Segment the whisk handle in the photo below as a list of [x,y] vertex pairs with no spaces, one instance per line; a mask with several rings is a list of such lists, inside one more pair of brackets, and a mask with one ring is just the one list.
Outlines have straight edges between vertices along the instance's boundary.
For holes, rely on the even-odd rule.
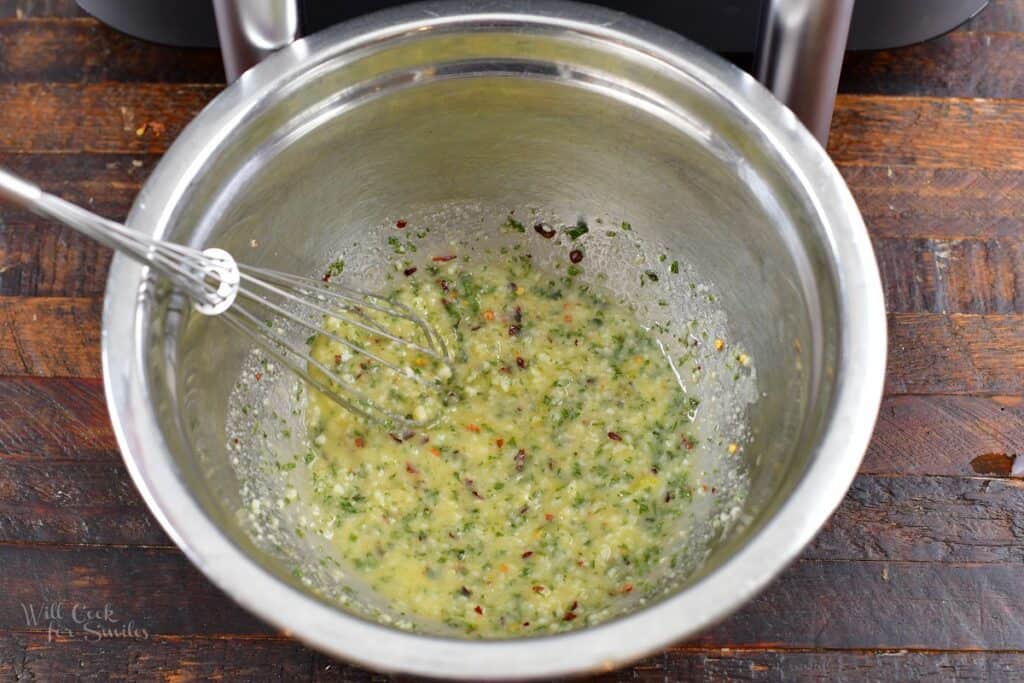
[[148,262],[147,251],[129,231],[119,224],[44,191],[37,185],[5,169],[0,166],[0,198],[20,206],[41,216],[55,220],[107,246],[124,252],[140,261]]
[[0,167],[0,198],[33,211],[37,210],[37,206],[43,194],[42,190],[36,185],[11,173]]
[[237,265],[231,255],[219,249],[208,249],[204,251],[151,238],[42,190],[36,185],[0,167],[0,198],[20,206],[41,216],[55,220],[155,270],[189,294],[198,310],[207,315],[219,314],[231,306],[239,289],[239,274]]

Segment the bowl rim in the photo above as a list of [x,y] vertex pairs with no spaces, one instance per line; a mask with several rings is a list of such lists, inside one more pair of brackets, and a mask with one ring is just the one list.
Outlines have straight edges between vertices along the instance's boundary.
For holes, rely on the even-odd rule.
[[840,335],[835,384],[828,420],[800,481],[776,511],[730,558],[708,575],[670,597],[610,622],[558,635],[504,640],[460,640],[399,631],[343,612],[273,576],[224,534],[189,492],[160,429],[145,380],[145,342],[138,323],[144,309],[138,293],[147,271],[125,257],[116,255],[110,267],[103,310],[102,357],[105,392],[114,431],[130,475],[153,514],[170,537],[214,584],[255,615],[319,650],[375,670],[448,678],[532,678],[611,670],[719,622],[757,594],[811,541],[847,492],[867,447],[881,401],[886,357],[886,322],[880,278],[866,228],[847,186],[822,147],[788,109],[745,72],[676,34],[623,14],[587,5],[551,0],[524,3],[457,1],[404,6],[379,12],[324,30],[277,52],[222,92],[189,124],[160,161],[136,199],[126,223],[135,230],[154,235],[166,225],[204,159],[216,150],[230,129],[309,64],[416,30],[498,22],[517,23],[574,32],[626,46],[699,77],[724,97],[769,140],[817,208],[831,247],[836,278]]

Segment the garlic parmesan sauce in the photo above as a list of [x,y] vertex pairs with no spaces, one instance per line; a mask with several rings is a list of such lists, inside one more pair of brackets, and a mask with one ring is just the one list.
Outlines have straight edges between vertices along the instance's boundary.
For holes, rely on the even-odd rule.
[[[306,418],[313,450],[311,498],[319,510],[314,528],[396,613],[468,636],[501,637],[566,630],[608,619],[635,597],[650,592],[664,567],[665,541],[695,496],[691,454],[703,437],[697,414],[700,403],[650,331],[608,293],[581,280],[577,267],[556,275],[535,265],[525,248],[467,261],[456,251],[422,259],[398,272],[389,295],[421,314],[443,337],[452,357],[450,374],[413,351],[398,350],[378,336],[329,319],[326,329],[411,368],[436,371],[441,397],[431,424],[421,428],[381,426],[346,410],[314,391],[309,394]],[[371,397],[406,405],[409,417],[427,418],[418,402],[428,397],[396,382],[392,372],[322,334],[308,340],[313,357]],[[720,444],[723,458],[735,453],[736,444]]]

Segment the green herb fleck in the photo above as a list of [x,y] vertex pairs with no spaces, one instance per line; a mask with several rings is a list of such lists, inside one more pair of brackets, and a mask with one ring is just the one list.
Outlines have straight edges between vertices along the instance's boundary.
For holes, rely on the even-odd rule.
[[583,235],[589,232],[589,228],[587,224],[583,219],[579,219],[577,223],[574,227],[565,230],[566,234],[574,241]]

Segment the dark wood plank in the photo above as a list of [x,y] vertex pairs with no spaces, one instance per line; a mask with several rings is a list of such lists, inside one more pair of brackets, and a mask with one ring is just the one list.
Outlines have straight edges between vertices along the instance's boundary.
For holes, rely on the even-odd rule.
[[35,456],[20,458],[0,455],[0,542],[34,543],[134,545],[171,547],[171,543],[147,509],[120,462],[56,462]]
[[222,89],[214,85],[112,83],[90,84],[59,84],[16,83],[0,85],[0,152],[44,151],[49,152],[83,152],[163,153],[187,122]]
[[0,297],[0,375],[22,375],[46,377],[99,377],[102,373],[99,355],[101,300],[93,298],[46,298]]
[[839,88],[843,93],[934,96],[945,97],[1021,98],[1024,94],[1024,33],[1004,33],[956,31],[931,41],[893,50],[851,53],[846,56]]
[[898,562],[798,560],[763,593],[727,621],[692,640],[695,644],[718,647],[795,647],[848,649],[1021,650],[1024,627],[1024,596],[1019,589],[1024,577],[1024,566],[1019,563],[993,564],[955,564],[924,562]]
[[[939,562],[846,562],[799,560],[737,615],[692,641],[698,645],[719,647],[772,646],[870,649],[875,648],[980,649],[1019,650],[1024,624],[1024,597],[1018,589],[1024,579],[1024,565],[1018,563],[955,564]],[[109,603],[114,611],[154,635],[267,634],[274,632],[244,612],[202,578],[180,553],[168,550],[125,548],[70,548],[0,545],[0,577],[8,604],[80,603],[99,606]],[[46,625],[27,628],[21,609],[0,610],[0,630],[46,632]],[[66,629],[76,626],[67,612],[54,623]]]
[[216,83],[225,82],[219,50],[177,48],[159,45],[134,38],[114,30],[93,19],[60,19],[15,20],[0,21],[0,82],[100,82],[107,81],[130,82]]
[[9,633],[0,635],[0,680],[50,681],[75,679],[84,675],[90,680],[119,681],[148,681],[161,680],[182,683],[189,681],[310,681],[314,680],[381,681],[382,677],[331,661],[291,640],[282,638],[217,638],[161,636],[92,639],[86,640],[84,631],[80,628],[76,635],[48,637],[37,633]]
[[[103,293],[111,254],[109,250],[67,228],[20,210],[0,205],[0,296],[95,296]],[[0,165],[31,179],[45,189],[114,220],[123,220],[142,184],[158,160],[156,155],[80,154],[59,155],[39,154],[0,154]]]
[[[41,546],[35,545],[0,545],[0,585],[4,586],[4,609],[0,610],[0,630],[25,630],[46,633],[47,624],[27,625],[20,604],[39,606],[54,602],[102,607],[109,603],[119,618],[130,619],[153,634],[272,634],[276,632],[239,607],[216,588],[176,549]],[[53,622],[61,628],[78,630],[70,610]]]
[[710,650],[676,648],[635,665],[627,675],[621,672],[606,675],[596,680],[677,681],[739,681],[780,683],[788,681],[912,681],[971,680],[1001,682],[1019,681],[1024,673],[1024,656],[1020,653],[932,652],[897,650],[863,651],[839,650],[747,649],[725,648]]
[[0,456],[28,456],[52,460],[87,460],[113,462],[119,460],[116,441],[112,431],[105,403],[102,383],[99,379],[27,378],[0,378]]
[[85,12],[79,8],[74,0],[0,0],[0,18],[57,17],[79,17],[86,16]]
[[1019,210],[1024,197],[1024,172],[1008,170],[919,168],[910,166],[862,166],[840,165],[840,170],[852,191],[868,227],[874,237],[953,239],[1017,239],[1024,235],[1024,217]]
[[[0,677],[16,680],[58,680],[87,671],[105,679],[120,681],[148,680],[203,681],[215,679],[257,681],[385,681],[391,679],[333,661],[285,638],[217,638],[161,636],[84,641],[84,637],[54,637],[31,633],[10,633],[0,636]],[[878,651],[720,648],[678,646],[640,662],[626,670],[582,680],[605,681],[732,681],[775,682],[793,680],[940,680],[948,678],[1012,683],[1024,677],[1024,653],[932,652],[897,650]]]
[[1010,457],[1024,453],[1024,396],[997,396],[991,397],[936,395],[907,395],[903,396],[888,396],[883,400],[873,437],[861,468],[862,473],[891,475],[898,474],[952,476],[968,476],[976,474],[971,461],[986,454]]
[[1024,394],[1024,317],[1018,314],[996,315],[906,313],[889,315],[889,358],[886,385],[886,391],[891,394],[917,393],[1000,394]]
[[103,294],[112,251],[68,228],[34,218],[27,222],[5,222],[0,215],[0,296],[98,297]]
[[1009,239],[988,240],[876,239],[874,244],[889,312],[980,313],[1021,313],[1024,309],[1024,242]]
[[985,563],[990,562],[1023,563],[1024,556],[1024,481],[1012,479],[859,475],[831,520],[803,555],[805,559],[836,561],[886,560],[891,561]]
[[928,98],[850,95],[840,95],[837,99],[828,148],[833,159],[839,164],[876,166],[897,165],[912,165],[923,168],[966,168],[1004,170],[1024,170],[1024,147],[1018,143],[1024,136],[1024,101],[947,98]]

